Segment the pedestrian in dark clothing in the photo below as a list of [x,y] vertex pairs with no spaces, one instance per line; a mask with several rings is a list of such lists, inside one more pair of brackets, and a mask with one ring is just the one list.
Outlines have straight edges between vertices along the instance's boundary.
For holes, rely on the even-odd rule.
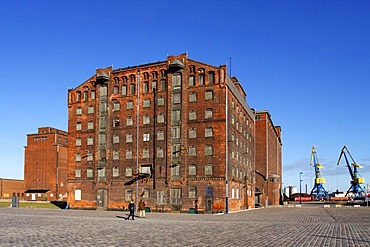
[[133,200],[132,199],[128,205],[129,213],[129,215],[126,220],[129,220],[131,215],[133,221],[134,219],[135,221],[134,217],[135,205]]

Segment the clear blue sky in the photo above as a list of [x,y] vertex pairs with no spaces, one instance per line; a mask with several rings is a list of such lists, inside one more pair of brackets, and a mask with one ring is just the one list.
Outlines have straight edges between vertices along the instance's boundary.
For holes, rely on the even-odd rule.
[[275,125],[282,126],[284,185],[299,185],[299,172],[303,172],[303,185],[308,184],[308,191],[312,189],[314,170],[309,166],[312,145],[317,145],[319,161],[325,166],[321,173],[327,180],[326,188],[332,190],[348,190],[350,178],[344,163],[337,167],[336,163],[343,144],[348,146],[357,163],[365,166],[360,172],[370,183],[370,5],[370,1],[317,1],[313,0],[291,1],[194,1],[49,1],[21,1],[3,0],[0,18],[0,76],[2,91],[0,99],[2,114],[0,133],[0,177],[23,179],[24,161],[24,148],[27,134],[36,133],[38,127],[49,126],[67,130],[67,89],[76,87],[94,74],[96,68],[111,66],[118,68],[164,60],[166,56],[188,52],[190,58],[214,65],[227,64],[232,57],[231,72],[241,81],[247,94],[247,103],[256,110],[269,110]]

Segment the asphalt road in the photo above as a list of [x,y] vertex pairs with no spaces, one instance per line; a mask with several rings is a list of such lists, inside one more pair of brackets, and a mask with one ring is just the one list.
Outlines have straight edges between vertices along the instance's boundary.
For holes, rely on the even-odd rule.
[[174,214],[148,213],[146,218],[138,218],[134,221],[128,221],[122,218],[128,212],[72,210],[56,210],[9,208],[0,208],[0,246],[143,246],[350,246],[370,246],[370,207],[342,207],[338,208],[333,205],[328,208],[321,205],[303,207],[273,207],[250,210],[227,214],[216,215]]

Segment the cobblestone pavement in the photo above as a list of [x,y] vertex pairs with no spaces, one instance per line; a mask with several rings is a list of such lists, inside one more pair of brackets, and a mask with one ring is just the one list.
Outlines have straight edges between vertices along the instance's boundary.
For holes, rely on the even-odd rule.
[[370,208],[360,207],[325,208],[321,206],[313,207],[303,207],[281,207],[251,210],[219,215],[171,214],[148,213],[146,218],[138,218],[134,221],[128,221],[118,217],[126,216],[127,212],[101,211],[68,210],[25,209],[15,208],[0,208],[0,246],[160,246],[350,246],[370,246]]

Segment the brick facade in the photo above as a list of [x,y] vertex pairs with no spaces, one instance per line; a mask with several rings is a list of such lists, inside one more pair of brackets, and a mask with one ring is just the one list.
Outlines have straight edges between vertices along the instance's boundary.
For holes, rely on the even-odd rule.
[[[254,140],[254,113],[246,102],[246,95],[241,85],[236,78],[230,78],[227,74],[225,65],[217,67],[189,59],[185,53],[178,56],[170,56],[165,60],[154,63],[118,69],[108,68],[96,70],[96,74],[74,89],[68,90],[68,201],[70,208],[118,209],[126,206],[132,197],[137,201],[142,197],[152,211],[187,211],[193,208],[206,212],[230,211],[254,207]],[[127,185],[132,179],[139,176],[143,179]]]
[[268,111],[257,111],[255,123],[256,127],[256,143],[255,141],[256,148],[255,165],[257,173],[256,178],[256,187],[258,191],[256,200],[261,206],[274,205],[279,205],[282,186],[282,153],[281,130],[281,126],[274,126],[270,115]]
[[0,178],[0,199],[10,199],[13,197],[17,197],[21,199],[23,199],[25,190],[24,187],[24,182],[23,180],[11,179]]
[[66,173],[67,175],[67,132],[57,129],[49,127],[43,127],[38,129],[38,134],[27,134],[27,145],[25,148],[25,158],[24,175],[25,191],[26,189],[25,199],[30,200],[47,200],[51,201],[60,200],[66,200],[67,184]]

